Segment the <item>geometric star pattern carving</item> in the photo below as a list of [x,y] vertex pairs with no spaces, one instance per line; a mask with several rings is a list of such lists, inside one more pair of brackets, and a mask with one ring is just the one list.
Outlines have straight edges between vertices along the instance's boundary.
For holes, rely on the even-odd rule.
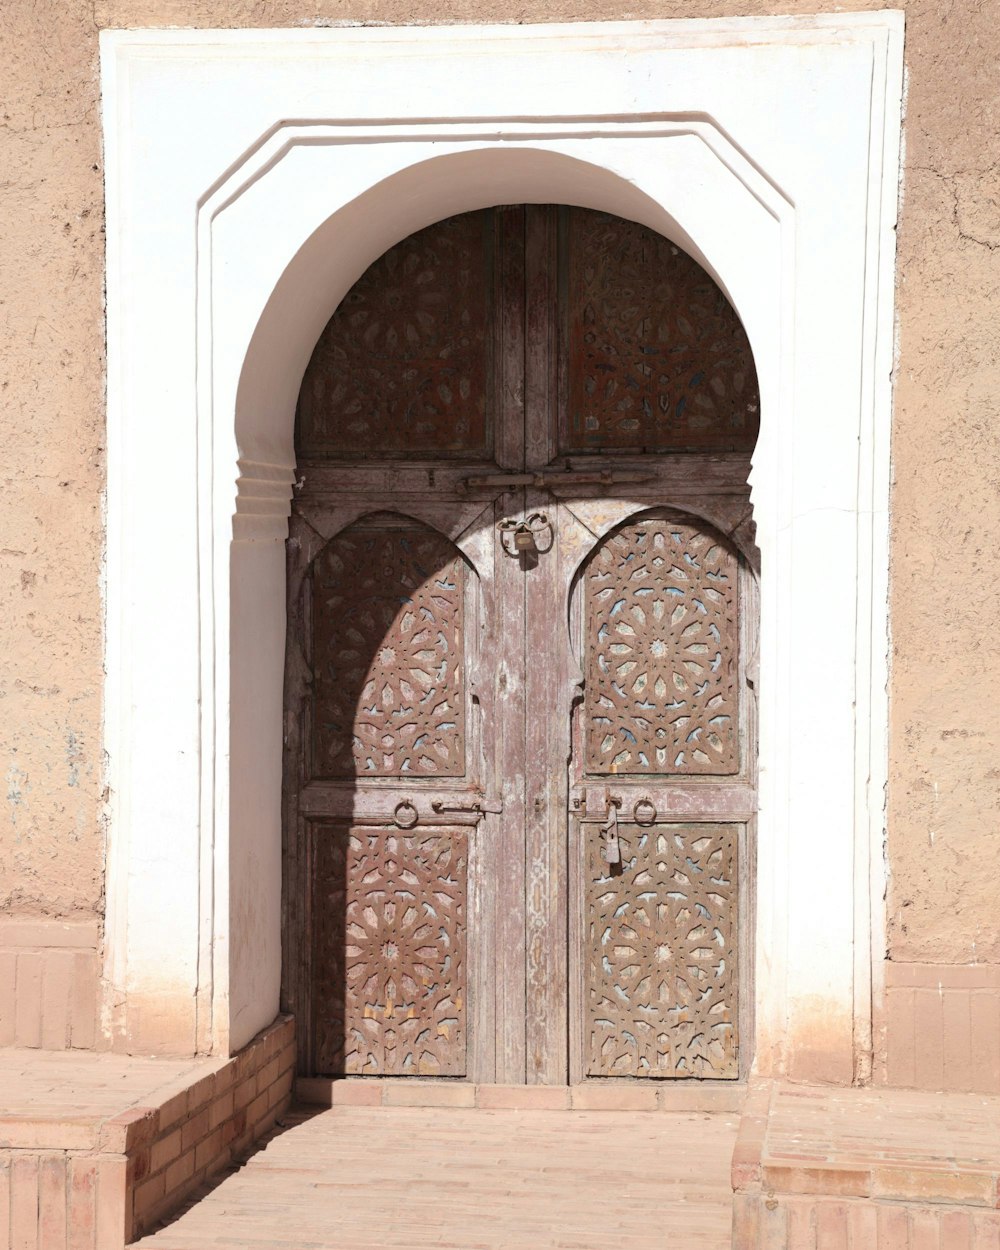
[[562,450],[752,451],[759,428],[759,393],[752,352],[745,331],[727,297],[699,264],[668,240],[645,226],[606,214],[573,208],[561,210],[568,262],[565,289],[564,332],[569,369],[569,393],[563,425]]
[[315,904],[318,945],[315,961],[318,1072],[330,1074],[458,1076],[465,1073],[467,834],[462,828],[401,833],[369,828],[319,827],[318,836]]
[[314,777],[393,776],[461,776],[464,772],[465,703],[463,673],[464,561],[441,534],[401,521],[398,528],[371,528],[355,524],[334,537],[316,559],[313,572]]
[[588,562],[585,575],[588,643],[585,693],[586,767],[589,773],[678,774],[732,774],[739,770],[737,671],[738,641],[737,594],[738,558],[723,541],[690,523],[655,516],[628,523],[605,539]]
[[302,381],[297,416],[297,446],[301,456],[334,456],[342,460],[451,454],[469,455],[488,451],[489,344],[493,317],[493,257],[490,242],[494,216],[489,210],[459,215],[437,223],[402,240],[374,262],[349,291],[320,336]]
[[622,865],[609,866],[596,856],[588,885],[588,1076],[617,1076],[731,1078],[737,1077],[738,971],[736,965],[737,909],[736,826],[703,824],[638,826],[619,825]]

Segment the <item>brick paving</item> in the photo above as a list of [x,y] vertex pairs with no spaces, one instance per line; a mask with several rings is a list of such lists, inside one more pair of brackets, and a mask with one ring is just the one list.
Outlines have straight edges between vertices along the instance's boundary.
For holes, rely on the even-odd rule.
[[135,1244],[145,1250],[384,1250],[405,1247],[411,1250],[655,1250],[729,1250],[731,1218],[730,1162],[739,1122],[737,1113],[662,1112],[653,1116],[616,1111],[492,1110],[457,1108],[335,1106],[329,1109],[299,1108],[263,1149],[161,1229]]

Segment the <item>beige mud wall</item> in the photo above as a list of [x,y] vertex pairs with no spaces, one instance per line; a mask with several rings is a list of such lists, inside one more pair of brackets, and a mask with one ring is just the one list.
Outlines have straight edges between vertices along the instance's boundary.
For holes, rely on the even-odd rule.
[[[105,26],[296,26],[350,22],[569,21],[810,13],[834,8],[814,3],[707,0],[582,0],[503,3],[499,0],[325,0],[315,5],[245,0],[8,1],[0,6],[0,390],[3,418],[0,525],[0,734],[6,794],[0,843],[0,1044],[91,1045],[94,983],[103,883],[101,720],[104,397],[102,181],[97,36]],[[899,237],[898,344],[893,449],[891,764],[889,801],[888,1008],[880,1074],[901,1083],[1000,1088],[1000,859],[998,851],[1000,650],[993,622],[1000,612],[1000,421],[993,415],[1000,389],[1000,73],[1000,26],[995,0],[897,0],[907,12],[905,170]],[[873,9],[884,5],[849,2],[838,9]]]

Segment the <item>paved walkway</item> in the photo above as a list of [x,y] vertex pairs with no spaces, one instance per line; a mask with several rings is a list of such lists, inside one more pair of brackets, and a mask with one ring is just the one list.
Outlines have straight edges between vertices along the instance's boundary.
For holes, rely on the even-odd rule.
[[287,1118],[285,1131],[167,1226],[135,1244],[145,1250],[383,1250],[388,1248],[470,1250],[729,1250],[731,1215],[730,1162],[740,1117],[724,1113],[657,1113],[420,1108],[336,1107],[327,1110],[301,1109]]

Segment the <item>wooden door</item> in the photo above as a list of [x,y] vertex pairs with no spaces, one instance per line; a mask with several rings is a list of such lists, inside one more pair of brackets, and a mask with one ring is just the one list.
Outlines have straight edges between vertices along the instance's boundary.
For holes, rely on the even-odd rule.
[[573,625],[584,683],[574,728],[570,794],[575,826],[577,939],[574,1069],[578,1077],[737,1078],[746,981],[741,964],[749,930],[747,885],[755,807],[754,769],[755,711],[747,676],[757,645],[752,629],[756,585],[736,546],[720,528],[689,512],[657,508],[628,516],[595,542],[576,580]]
[[740,1073],[740,1033],[746,1031],[750,867],[755,796],[753,543],[745,478],[757,425],[756,384],[747,338],[721,292],[688,256],[644,227],[585,210],[501,208],[450,219],[404,241],[369,269],[330,319],[304,378],[298,413],[299,479],[291,526],[285,777],[285,999],[298,1016],[302,1070],[353,1075],[448,1076],[516,1083],[615,1077],[733,1077]]

